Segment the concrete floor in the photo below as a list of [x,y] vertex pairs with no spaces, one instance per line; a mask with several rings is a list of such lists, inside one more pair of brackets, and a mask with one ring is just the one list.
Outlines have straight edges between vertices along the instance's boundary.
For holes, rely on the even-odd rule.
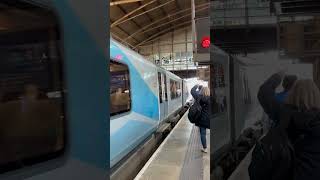
[[190,123],[187,117],[187,113],[186,113],[153,155],[140,172],[134,180],[186,180],[210,180],[210,133],[208,129],[207,133],[208,153],[201,152],[201,147],[199,131],[197,127]]

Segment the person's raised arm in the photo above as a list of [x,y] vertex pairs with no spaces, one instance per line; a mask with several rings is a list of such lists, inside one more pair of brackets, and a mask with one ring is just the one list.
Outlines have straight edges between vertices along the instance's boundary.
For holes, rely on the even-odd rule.
[[278,113],[281,107],[281,104],[276,100],[275,93],[275,89],[276,89],[278,85],[280,85],[283,75],[284,75],[283,72],[279,72],[279,73],[274,74],[265,81],[260,87],[258,94],[258,99],[260,103],[266,114],[268,114],[269,118],[273,119],[277,119],[279,115]]
[[191,90],[191,94],[195,100],[196,99],[198,98],[198,92],[196,92],[196,91],[198,87],[198,85],[195,85]]

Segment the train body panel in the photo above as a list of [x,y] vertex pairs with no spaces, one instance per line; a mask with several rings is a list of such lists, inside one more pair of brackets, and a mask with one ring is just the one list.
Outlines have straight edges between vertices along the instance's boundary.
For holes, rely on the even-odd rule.
[[110,47],[110,56],[113,60],[124,63],[128,66],[130,75],[130,84],[132,104],[132,111],[142,114],[146,116],[155,120],[159,120],[158,94],[157,71],[156,66],[148,62],[141,56],[113,40],[111,40]]
[[[129,87],[127,88],[131,96],[129,100],[131,106],[128,112],[121,113],[117,115],[112,116],[110,122],[110,162],[111,167],[121,160],[125,156],[154,131],[159,122],[159,114],[157,80],[157,67],[149,63],[146,63],[144,59],[136,53],[129,50],[127,48],[113,40],[110,40],[110,55],[111,59],[110,63],[111,67],[113,62],[119,62],[128,67],[129,75]],[[111,94],[111,106],[119,100],[113,99]],[[112,75],[112,68],[111,70],[111,78],[117,77]],[[111,92],[113,85],[111,81]]]
[[[129,96],[129,103],[125,104],[130,108],[125,108],[126,112],[119,111],[119,113],[112,115],[110,123],[110,133],[111,149],[110,153],[111,167],[118,163],[129,153],[140,144],[158,128],[161,123],[183,106],[182,97],[182,80],[177,76],[149,62],[140,55],[124,46],[112,39],[110,41],[110,51],[111,95],[111,111],[118,111],[112,107],[116,107],[116,103],[121,101],[116,99],[117,91],[121,85],[115,85],[118,81],[120,70],[125,74],[123,69],[127,66],[127,75],[121,79],[127,79],[123,86],[123,88],[127,90],[120,89],[119,92],[123,92],[127,91],[127,96]],[[117,68],[119,69],[117,73],[115,72]],[[118,67],[123,65],[122,69]]]
[[[259,104],[253,104],[256,94],[253,94],[249,83],[248,68],[251,67],[258,68],[260,65],[250,63],[251,61],[247,58],[232,56],[215,47],[214,47],[212,51],[211,59],[213,59],[213,64],[217,69],[214,70],[222,73],[217,75],[220,80],[213,85],[215,93],[217,104],[222,105],[221,112],[215,113],[213,120],[213,131],[216,131],[217,135],[213,137],[213,141],[216,142],[212,157],[213,161],[217,160],[221,156],[225,153],[228,153],[232,149],[232,145],[239,140],[244,130],[248,128],[247,124],[250,120],[250,124],[255,124],[259,119],[262,114],[259,114]],[[222,102],[224,97],[226,103]],[[223,78],[221,78],[221,74],[223,74]],[[223,138],[218,138],[219,137],[225,137]]]

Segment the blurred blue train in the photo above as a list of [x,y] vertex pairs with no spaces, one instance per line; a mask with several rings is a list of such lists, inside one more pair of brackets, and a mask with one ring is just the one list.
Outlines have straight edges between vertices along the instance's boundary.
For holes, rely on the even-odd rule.
[[186,81],[180,78],[172,73],[161,68],[144,59],[143,57],[112,39],[111,38],[110,43],[110,113],[111,117],[110,122],[110,138],[111,142],[110,147],[110,162],[111,167],[117,163],[159,128],[164,121],[169,117],[176,114],[186,103],[188,97],[188,93]]
[[106,42],[108,26],[106,22],[108,2],[99,0],[85,1],[61,0],[0,0],[0,117],[1,121],[0,132],[0,179],[17,179],[40,180],[75,179],[79,180],[98,179],[107,179],[109,175],[109,108],[109,97],[108,92],[109,72],[106,68],[109,60]]
[[[0,132],[0,179],[19,179],[38,180],[75,179],[79,180],[96,179],[107,179],[110,169],[109,162],[112,167],[119,163],[148,137],[158,129],[171,116],[175,115],[184,104],[188,95],[185,81],[171,73],[148,62],[141,56],[113,40],[110,40],[110,57],[106,51],[107,17],[107,1],[37,0],[1,0],[0,5],[0,117],[1,121]],[[110,61],[110,70],[106,69]],[[111,138],[111,143],[109,148],[109,138]]]

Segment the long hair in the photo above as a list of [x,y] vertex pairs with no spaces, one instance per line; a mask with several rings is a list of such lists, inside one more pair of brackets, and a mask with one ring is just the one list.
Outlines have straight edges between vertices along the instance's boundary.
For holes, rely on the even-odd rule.
[[210,96],[210,89],[207,87],[203,87],[201,90],[201,94],[204,96]]
[[292,87],[297,79],[297,76],[295,75],[288,75],[284,77],[282,85],[285,91],[289,91]]
[[297,80],[294,84],[292,88],[289,92],[288,96],[286,100],[286,104],[292,105],[299,109],[300,110],[308,110],[315,109],[320,110],[320,93],[319,89],[313,81],[314,80],[308,79],[303,79],[301,80]]

